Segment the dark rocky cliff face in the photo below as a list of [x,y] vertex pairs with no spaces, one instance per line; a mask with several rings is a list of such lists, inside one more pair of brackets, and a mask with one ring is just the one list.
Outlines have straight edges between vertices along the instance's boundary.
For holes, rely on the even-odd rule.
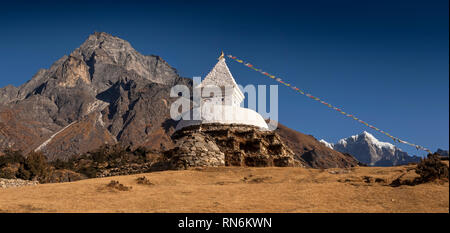
[[[176,99],[169,97],[171,86],[178,84],[192,85],[192,80],[180,77],[175,69],[158,56],[146,56],[139,53],[126,41],[105,33],[94,33],[78,48],[68,55],[60,58],[48,69],[41,69],[27,82],[19,87],[9,86],[0,89],[0,149],[9,148],[29,152],[34,150],[41,151],[51,160],[67,158],[91,151],[105,144],[120,144],[126,147],[136,148],[142,146],[152,150],[161,151],[172,148],[174,144],[171,138],[176,122],[170,119],[170,106]],[[282,140],[295,152],[295,158],[307,167],[340,167],[357,166],[357,160],[330,149],[298,132],[282,126],[278,130]]]

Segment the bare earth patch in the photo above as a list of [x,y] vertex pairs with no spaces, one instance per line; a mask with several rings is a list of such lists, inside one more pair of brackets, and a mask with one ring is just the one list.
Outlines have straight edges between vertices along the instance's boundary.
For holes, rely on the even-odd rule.
[[[4,189],[0,189],[0,212],[7,212],[444,212],[449,213],[449,183],[440,181],[412,186],[404,185],[393,187],[389,184],[400,177],[413,176],[410,166],[388,168],[364,167],[339,169],[274,168],[225,167],[215,168],[201,168],[179,171],[166,171],[143,174],[92,179],[66,183],[46,184]],[[133,188],[126,191],[117,191],[116,187],[122,186]],[[140,185],[149,182],[153,185]],[[111,184],[111,180],[118,181]],[[108,183],[115,187],[108,187]]]

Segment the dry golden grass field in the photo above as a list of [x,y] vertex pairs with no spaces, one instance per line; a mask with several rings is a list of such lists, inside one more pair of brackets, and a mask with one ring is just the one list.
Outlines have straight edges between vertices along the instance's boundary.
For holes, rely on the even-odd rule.
[[[416,176],[409,166],[388,168],[362,167],[347,169],[333,169],[275,168],[224,167],[218,168],[202,168],[179,171],[166,171],[143,174],[92,179],[68,183],[42,184],[34,186],[0,189],[0,212],[444,212],[449,213],[449,182],[436,182],[411,186],[390,187],[390,182],[405,173],[404,178]],[[107,186],[113,179],[132,189],[126,191]],[[137,177],[145,177],[153,184],[138,184]]]

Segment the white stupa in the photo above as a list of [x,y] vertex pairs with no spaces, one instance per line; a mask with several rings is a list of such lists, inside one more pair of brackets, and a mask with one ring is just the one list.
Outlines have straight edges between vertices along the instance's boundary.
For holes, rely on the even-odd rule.
[[[182,114],[183,119],[177,124],[176,131],[188,126],[206,124],[219,124],[228,125],[233,124],[254,126],[262,130],[267,130],[268,126],[261,115],[252,109],[244,108],[240,106],[245,97],[241,90],[239,88],[226,64],[223,51],[217,63],[200,84],[194,87],[195,90],[203,93],[200,102],[200,107],[197,107],[190,111]],[[222,95],[216,95],[209,93],[219,89],[221,89]],[[197,112],[197,119],[193,119],[193,118]],[[186,118],[186,114],[189,114],[190,118]]]

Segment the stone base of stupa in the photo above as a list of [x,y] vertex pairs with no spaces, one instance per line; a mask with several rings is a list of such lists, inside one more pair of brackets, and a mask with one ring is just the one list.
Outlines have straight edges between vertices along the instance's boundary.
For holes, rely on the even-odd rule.
[[170,169],[185,169],[191,167],[201,167],[210,166],[214,167],[221,166],[244,166],[261,167],[276,166],[280,167],[301,166],[299,162],[294,159],[294,153],[283,143],[278,135],[274,131],[261,130],[257,127],[245,125],[239,125],[207,124],[189,126],[175,132],[172,138],[175,142],[175,147],[164,153],[166,161],[168,161]]

